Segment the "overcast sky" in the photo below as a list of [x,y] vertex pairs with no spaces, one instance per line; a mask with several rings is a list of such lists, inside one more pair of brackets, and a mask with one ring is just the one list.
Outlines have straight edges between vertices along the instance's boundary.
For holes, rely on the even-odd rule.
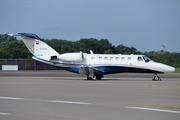
[[53,38],[70,40],[74,41],[78,40],[82,38],[95,38],[99,39],[104,38],[109,40],[109,42],[116,46],[120,44],[130,47],[132,46],[143,52],[148,51],[157,51],[162,50],[162,44],[165,43],[166,45],[166,50],[172,52],[180,52],[180,0],[0,0],[0,34],[10,33],[27,32],[35,33],[40,37],[46,39],[51,39]]

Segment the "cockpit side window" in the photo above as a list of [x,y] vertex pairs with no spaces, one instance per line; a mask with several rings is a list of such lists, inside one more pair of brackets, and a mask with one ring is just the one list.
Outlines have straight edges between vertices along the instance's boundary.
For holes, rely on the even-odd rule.
[[146,56],[143,56],[143,58],[145,61],[146,62],[153,61],[151,59]]
[[143,61],[142,57],[138,57],[137,60],[139,62],[143,62]]

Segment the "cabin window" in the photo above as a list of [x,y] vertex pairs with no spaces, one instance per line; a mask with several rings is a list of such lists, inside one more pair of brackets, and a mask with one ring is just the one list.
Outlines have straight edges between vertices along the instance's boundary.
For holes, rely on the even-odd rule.
[[104,57],[104,60],[107,60],[108,58],[109,57]]
[[142,62],[143,61],[142,57],[138,57],[138,60],[137,58],[138,62]]
[[102,60],[102,57],[99,57],[99,60]]
[[125,59],[125,57],[122,57],[121,60],[124,61]]
[[110,60],[113,60],[113,57],[110,57]]
[[116,60],[119,60],[119,57],[116,57]]
[[128,57],[128,61],[132,60],[131,59],[131,57]]

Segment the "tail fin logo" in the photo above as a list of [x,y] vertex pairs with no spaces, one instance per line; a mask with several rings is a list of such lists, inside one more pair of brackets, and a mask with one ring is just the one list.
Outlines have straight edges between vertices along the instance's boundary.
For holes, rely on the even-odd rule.
[[36,45],[39,45],[39,41],[36,41]]

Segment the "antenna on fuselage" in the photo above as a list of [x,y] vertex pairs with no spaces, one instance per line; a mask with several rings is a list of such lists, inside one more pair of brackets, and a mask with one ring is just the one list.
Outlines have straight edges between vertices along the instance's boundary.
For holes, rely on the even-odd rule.
[[90,50],[90,54],[94,54],[92,50]]

